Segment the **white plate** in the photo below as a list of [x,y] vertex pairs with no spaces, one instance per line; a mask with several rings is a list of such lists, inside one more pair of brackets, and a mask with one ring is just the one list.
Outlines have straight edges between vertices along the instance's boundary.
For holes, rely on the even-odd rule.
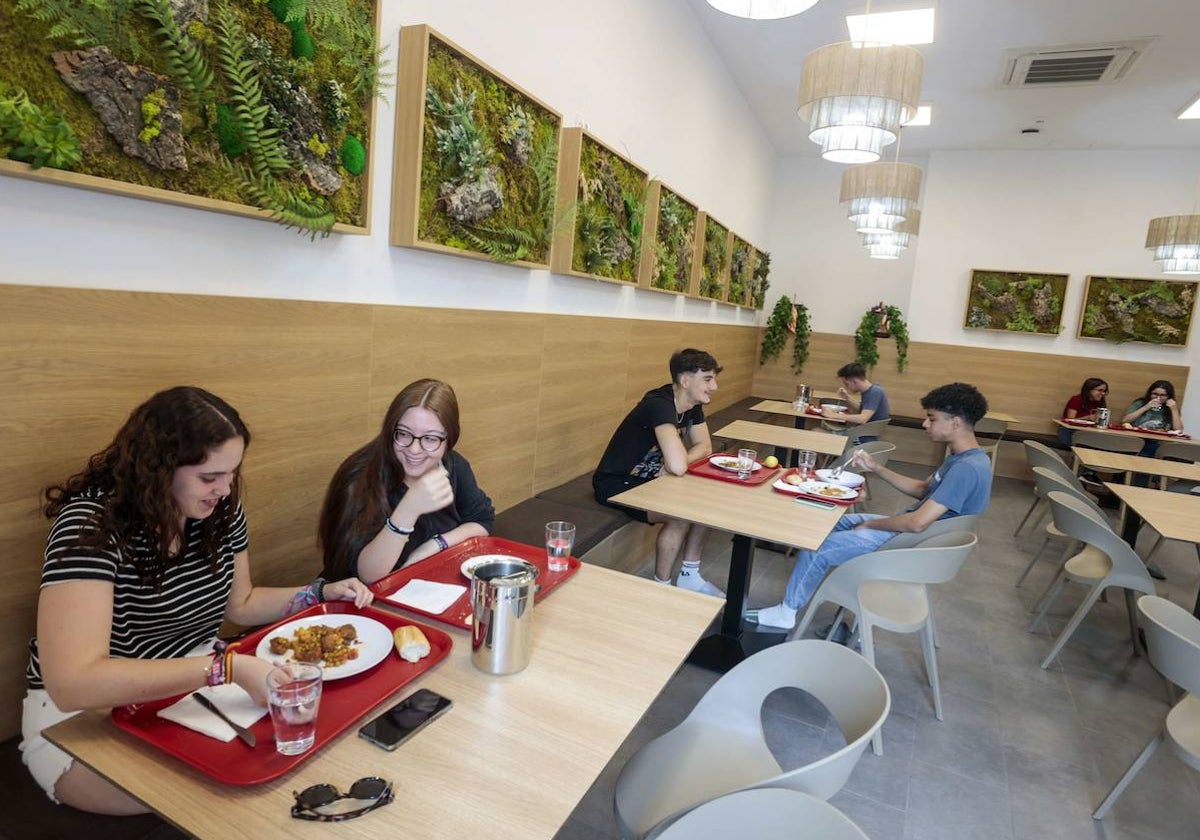
[[[709,463],[718,468],[734,472],[738,472],[738,460],[737,456],[720,455],[710,457]],[[762,465],[756,462],[750,472],[754,472],[762,469]]]
[[859,474],[845,471],[841,472],[836,478],[831,478],[832,469],[819,469],[815,471],[820,480],[843,486],[854,488],[861,486],[865,481],[865,477]]
[[471,579],[474,568],[486,563],[495,562],[524,562],[519,558],[510,555],[496,554],[489,554],[469,558],[462,563],[460,569],[465,578]]
[[369,617],[349,614],[332,613],[325,615],[317,615],[293,621],[275,628],[262,639],[254,652],[257,657],[273,663],[291,662],[292,651],[279,655],[273,654],[270,649],[270,640],[278,636],[293,637],[297,628],[320,625],[336,627],[349,624],[355,627],[358,639],[358,657],[333,668],[322,667],[324,680],[340,679],[367,671],[385,659],[394,648],[393,633],[382,623]]
[[849,501],[857,498],[859,494],[857,490],[839,485],[826,482],[809,480],[796,485],[781,479],[773,485],[786,492],[801,494],[834,501]]
[[1088,426],[1095,426],[1096,422],[1095,421],[1079,419],[1070,419],[1066,421],[1069,425]]

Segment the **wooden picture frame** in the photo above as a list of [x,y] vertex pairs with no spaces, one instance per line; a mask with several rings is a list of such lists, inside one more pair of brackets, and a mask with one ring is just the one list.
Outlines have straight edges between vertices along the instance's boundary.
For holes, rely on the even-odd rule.
[[963,324],[964,328],[1028,334],[1056,336],[1062,332],[1063,311],[1069,274],[972,269]]
[[725,291],[725,302],[734,304],[740,307],[747,305],[752,285],[755,249],[748,241],[731,231],[730,236],[730,266]]
[[697,222],[700,232],[700,259],[695,261],[692,296],[702,299],[725,303],[725,294],[728,283],[730,264],[730,252],[733,234],[730,228],[705,211],[702,219]]
[[[563,120],[557,111],[426,24],[401,27],[390,233],[390,244],[539,269],[551,268]],[[447,152],[438,152],[439,134]]]
[[752,261],[751,282],[748,298],[748,306],[757,311],[761,311],[764,305],[766,292],[769,287],[770,253],[755,247]]
[[556,273],[607,282],[639,285],[642,269],[641,252],[647,241],[645,228],[649,204],[650,177],[646,171],[583,128],[567,127],[562,130],[558,176],[557,204],[551,270]]
[[702,246],[698,221],[701,215],[698,205],[660,181],[651,181],[648,195],[644,243],[642,250],[642,266],[638,281],[641,288],[665,294],[688,295],[692,287],[695,265]]
[[1079,338],[1103,340],[1120,343],[1132,342],[1186,348],[1197,294],[1198,282],[1160,279],[1129,278],[1089,275],[1085,286],[1077,334]]
[[[322,40],[312,21],[284,22],[268,6],[249,0],[228,0],[243,38],[236,43],[216,25],[215,10],[182,26],[176,21],[177,45],[193,48],[211,77],[198,94],[185,89],[184,71],[170,71],[163,40],[141,44],[142,57],[133,60],[126,50],[135,48],[136,35],[147,39],[143,26],[159,40],[161,28],[140,6],[129,13],[147,17],[121,23],[108,45],[85,32],[59,38],[47,37],[54,20],[38,21],[16,10],[16,0],[0,0],[0,50],[19,57],[0,72],[0,82],[23,89],[32,104],[47,114],[61,115],[80,139],[82,155],[76,169],[60,169],[0,158],[1,175],[250,218],[278,221],[303,232],[370,233],[371,158],[378,96],[372,94],[360,112],[347,106],[344,91],[352,82],[333,71],[322,83],[317,68],[336,67],[336,61],[311,60],[313,79],[288,76],[284,82],[305,91],[312,109],[289,114],[287,122],[313,132],[306,142],[290,130],[280,130],[261,114],[241,113],[234,98],[239,92],[221,57],[226,49],[253,69],[248,82],[261,98],[253,105],[278,110],[279,90],[263,67],[294,69],[284,45],[290,44],[291,55],[321,54]],[[262,158],[244,166],[250,182],[224,164],[245,136],[238,123],[243,119],[258,121],[258,131],[274,128],[276,141],[290,167],[280,163],[269,180],[254,177]],[[103,115],[66,83],[93,84],[103,73],[129,101],[101,86],[92,89],[96,101],[116,103]],[[338,81],[342,95],[341,128],[336,128],[323,101],[328,80]],[[379,42],[379,0],[347,0],[360,13],[369,14],[376,47]],[[345,168],[347,136],[358,140],[356,175]],[[258,145],[237,157],[234,166],[256,156]],[[246,202],[256,198],[276,206],[274,211]],[[333,222],[319,221],[321,208],[332,213]],[[302,108],[303,99],[294,97],[291,107]]]

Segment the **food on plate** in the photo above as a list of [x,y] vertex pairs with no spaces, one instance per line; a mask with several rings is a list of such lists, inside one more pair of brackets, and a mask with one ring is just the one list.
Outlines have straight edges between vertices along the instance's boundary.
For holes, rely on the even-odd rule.
[[1131,424],[1126,422],[1122,424],[1122,428],[1131,429],[1135,427]]
[[357,658],[359,651],[359,643],[355,627],[349,623],[336,627],[321,625],[299,626],[292,637],[276,636],[269,640],[271,654],[282,655],[290,652],[295,661],[320,664],[327,668],[335,667]]
[[799,485],[805,482],[805,479],[800,475],[796,473],[793,473],[785,476],[784,480],[788,483],[794,485]]
[[818,495],[835,498],[844,498],[850,493],[843,488],[836,486],[827,486],[819,488],[814,492]]
[[399,655],[406,661],[414,663],[430,654],[431,646],[426,636],[418,627],[411,625],[396,628],[393,633],[396,648]]
[[773,455],[765,458],[762,463],[765,468],[772,469],[778,467],[779,463],[778,459]]
[[714,458],[712,462],[719,467],[735,470],[738,468],[738,460],[736,457]]

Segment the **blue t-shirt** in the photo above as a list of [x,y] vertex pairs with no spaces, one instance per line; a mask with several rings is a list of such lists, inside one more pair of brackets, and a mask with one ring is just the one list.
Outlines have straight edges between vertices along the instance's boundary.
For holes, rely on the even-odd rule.
[[960,453],[950,455],[936,470],[925,496],[909,508],[909,512],[915,510],[929,498],[948,509],[941,518],[963,515],[982,514],[987,508],[990,500],[991,478],[991,463],[989,457],[982,449],[975,447]]
[[882,387],[873,383],[868,389],[861,394],[861,404],[860,411],[872,410],[874,412],[870,418],[871,422],[890,418],[890,407],[886,393]]

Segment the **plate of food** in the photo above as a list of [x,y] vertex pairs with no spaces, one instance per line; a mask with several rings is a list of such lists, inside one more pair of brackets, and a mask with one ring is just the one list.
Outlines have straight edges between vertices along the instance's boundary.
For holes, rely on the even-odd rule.
[[859,494],[858,490],[836,484],[804,478],[795,473],[791,473],[776,481],[772,487],[783,492],[798,495],[803,495],[835,502],[850,502],[856,499]]
[[488,554],[471,557],[463,561],[460,567],[461,572],[465,578],[471,579],[474,569],[487,563],[496,562],[525,562],[520,559],[511,555],[497,554]]
[[292,661],[312,662],[321,666],[325,680],[335,680],[365,672],[381,662],[389,655],[393,647],[393,634],[383,623],[365,616],[349,614],[330,614],[313,616],[288,622],[267,633],[254,651],[257,657],[277,664]]
[[844,470],[834,478],[832,469],[819,469],[815,471],[817,476],[821,481],[852,488],[856,488],[862,485],[865,481],[865,477],[860,474],[849,472]]
[[[723,455],[716,455],[709,458],[709,463],[718,468],[734,472],[739,472],[739,460],[737,456]],[[762,469],[762,465],[756,461],[752,466],[751,473]]]

